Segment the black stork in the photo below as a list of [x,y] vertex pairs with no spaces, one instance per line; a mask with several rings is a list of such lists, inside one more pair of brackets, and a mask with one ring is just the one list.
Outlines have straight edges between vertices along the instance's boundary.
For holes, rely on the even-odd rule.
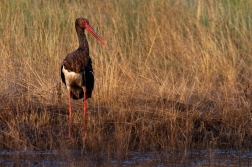
[[94,78],[91,59],[89,55],[89,48],[88,44],[84,30],[86,30],[90,33],[99,41],[105,46],[105,42],[100,38],[89,24],[88,20],[84,18],[77,18],[75,22],[75,28],[78,36],[79,44],[79,48],[66,56],[62,63],[61,70],[61,77],[62,81],[66,86],[68,91],[69,105],[69,127],[68,138],[72,138],[71,132],[72,122],[72,99],[77,100],[83,98],[83,103],[84,121],[85,125],[84,129],[84,140],[86,137],[86,112],[87,108],[86,101],[89,98],[91,98],[92,92],[94,85]]

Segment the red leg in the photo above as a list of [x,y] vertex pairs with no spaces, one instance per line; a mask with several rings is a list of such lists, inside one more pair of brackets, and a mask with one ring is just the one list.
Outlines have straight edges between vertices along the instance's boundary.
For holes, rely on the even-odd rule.
[[87,135],[87,121],[86,116],[87,106],[86,102],[87,98],[86,91],[84,91],[84,93],[83,104],[84,102],[83,106],[84,118],[84,134],[83,139],[86,139]]
[[68,136],[71,140],[72,138],[71,132],[72,124],[72,108],[71,95],[71,91],[68,91],[69,103],[69,132]]

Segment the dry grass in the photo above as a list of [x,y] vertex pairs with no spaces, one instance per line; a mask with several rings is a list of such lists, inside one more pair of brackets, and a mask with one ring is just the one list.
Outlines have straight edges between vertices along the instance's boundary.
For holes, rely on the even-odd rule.
[[[252,75],[251,65],[252,59],[251,34],[251,2],[226,1],[218,0],[213,2],[209,1],[149,1],[95,1],[87,3],[76,0],[55,1],[27,0],[1,0],[0,5],[0,53],[1,57],[0,76],[0,126],[2,130],[0,137],[1,148],[46,150],[51,149],[81,149],[111,156],[121,156],[133,150],[144,151],[202,149],[212,147],[238,148],[239,149],[252,147],[251,96],[251,87],[247,87]],[[107,42],[107,46],[102,46],[93,38],[88,35],[88,39],[90,46],[90,54],[93,61],[96,81],[93,99],[88,100],[88,137],[86,141],[82,141],[83,124],[82,101],[75,101],[74,108],[73,128],[75,139],[71,141],[67,140],[68,108],[66,89],[61,83],[59,72],[62,59],[69,53],[77,48],[78,43],[74,27],[74,22],[77,17],[86,17],[97,32]]]

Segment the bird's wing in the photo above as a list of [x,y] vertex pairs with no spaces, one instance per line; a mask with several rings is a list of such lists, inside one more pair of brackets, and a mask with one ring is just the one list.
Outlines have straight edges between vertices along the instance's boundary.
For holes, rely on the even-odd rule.
[[66,86],[65,76],[62,70],[63,69],[63,65],[62,63],[61,70],[61,77],[62,81]]
[[90,57],[88,63],[85,67],[85,73],[83,77],[83,81],[85,84],[87,92],[87,98],[91,98],[92,93],[94,86],[94,76],[92,66],[92,62]]

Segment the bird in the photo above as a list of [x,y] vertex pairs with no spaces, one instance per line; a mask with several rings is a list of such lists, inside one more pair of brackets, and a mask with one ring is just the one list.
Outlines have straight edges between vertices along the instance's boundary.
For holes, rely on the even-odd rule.
[[91,98],[94,85],[94,75],[92,65],[92,61],[89,55],[89,47],[87,39],[86,40],[85,30],[97,39],[101,44],[106,45],[105,41],[100,37],[97,34],[94,30],[90,25],[88,19],[80,17],[76,19],[75,23],[75,27],[78,38],[79,43],[79,47],[74,51],[68,54],[64,59],[61,66],[61,77],[62,81],[66,86],[68,92],[69,108],[69,127],[68,136],[71,140],[72,136],[71,132],[72,122],[72,99],[77,100],[83,98],[83,102],[84,122],[85,125],[84,130],[84,134],[83,139],[87,138],[86,129],[86,116],[87,106],[86,102],[88,98]]

